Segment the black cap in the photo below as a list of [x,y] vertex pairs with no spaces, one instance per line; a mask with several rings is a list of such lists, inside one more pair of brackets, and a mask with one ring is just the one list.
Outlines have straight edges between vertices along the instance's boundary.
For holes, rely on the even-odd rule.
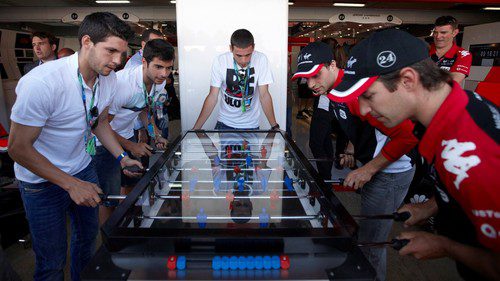
[[317,74],[322,68],[324,63],[333,61],[333,50],[328,44],[318,41],[309,44],[301,50],[298,56],[297,63],[297,72],[292,76],[292,80],[299,78],[308,78],[313,76]]
[[355,98],[362,94],[377,80],[380,75],[387,74],[401,69],[423,60],[429,57],[428,47],[424,41],[413,36],[406,32],[395,29],[390,29],[379,32],[373,34],[353,47],[350,53],[341,83],[329,92],[328,97],[332,100],[338,102],[345,102]]

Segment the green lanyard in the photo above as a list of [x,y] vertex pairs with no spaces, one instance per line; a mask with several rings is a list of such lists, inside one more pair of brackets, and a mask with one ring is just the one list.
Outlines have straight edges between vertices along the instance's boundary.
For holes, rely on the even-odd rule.
[[248,84],[248,80],[250,72],[249,73],[250,67],[250,62],[248,65],[246,70],[245,71],[245,75],[244,86],[242,86],[241,87],[239,74],[236,62],[237,61],[233,60],[234,68],[236,75],[241,94],[242,94],[242,98],[241,103],[242,112],[246,112],[246,102],[248,95],[249,86]]
[[82,99],[85,112],[86,124],[86,131],[84,135],[85,148],[86,152],[90,155],[95,155],[96,151],[96,137],[92,135],[91,129],[92,125],[91,123],[92,119],[91,112],[94,106],[94,102],[99,82],[95,84],[92,90],[92,97],[90,103],[90,109],[91,110],[87,111],[86,102],[86,98],[84,85],[83,78],[81,74],[78,69],[77,75],[78,73],[78,79],[80,83],[82,91]]
[[153,99],[156,92],[156,84],[153,84],[153,96],[149,95],[147,91],[147,89],[145,83],[143,83],[143,88],[145,103],[147,107],[148,115],[148,121],[153,115]]
[[156,93],[156,84],[153,84],[153,90],[152,88],[153,95],[149,95],[147,91],[147,89],[145,83],[143,83],[143,87],[144,97],[147,108],[148,115],[147,117],[148,121],[147,130],[150,137],[155,141],[156,137],[153,124],[151,123],[151,119],[154,115],[153,116],[154,112],[153,102],[154,96]]

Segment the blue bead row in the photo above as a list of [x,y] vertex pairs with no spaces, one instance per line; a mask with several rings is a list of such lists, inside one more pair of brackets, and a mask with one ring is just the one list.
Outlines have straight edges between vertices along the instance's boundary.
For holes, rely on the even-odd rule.
[[248,270],[257,269],[280,269],[280,257],[278,256],[228,256],[215,256],[212,260],[212,266],[213,270],[239,270],[250,269]]

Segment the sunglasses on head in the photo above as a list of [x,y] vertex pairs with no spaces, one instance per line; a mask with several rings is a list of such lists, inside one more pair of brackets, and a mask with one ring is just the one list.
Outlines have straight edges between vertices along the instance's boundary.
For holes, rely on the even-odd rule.
[[91,118],[96,118],[95,121],[94,120],[93,123],[91,119],[91,128],[93,131],[98,125],[98,121],[99,119],[97,118],[99,114],[99,112],[97,106],[95,106],[90,109],[90,114]]

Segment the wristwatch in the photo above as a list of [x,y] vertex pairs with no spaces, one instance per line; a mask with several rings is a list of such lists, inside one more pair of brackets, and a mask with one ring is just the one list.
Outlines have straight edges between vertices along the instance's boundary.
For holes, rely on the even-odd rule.
[[278,123],[270,128],[272,129],[270,130],[279,130],[280,127]]

